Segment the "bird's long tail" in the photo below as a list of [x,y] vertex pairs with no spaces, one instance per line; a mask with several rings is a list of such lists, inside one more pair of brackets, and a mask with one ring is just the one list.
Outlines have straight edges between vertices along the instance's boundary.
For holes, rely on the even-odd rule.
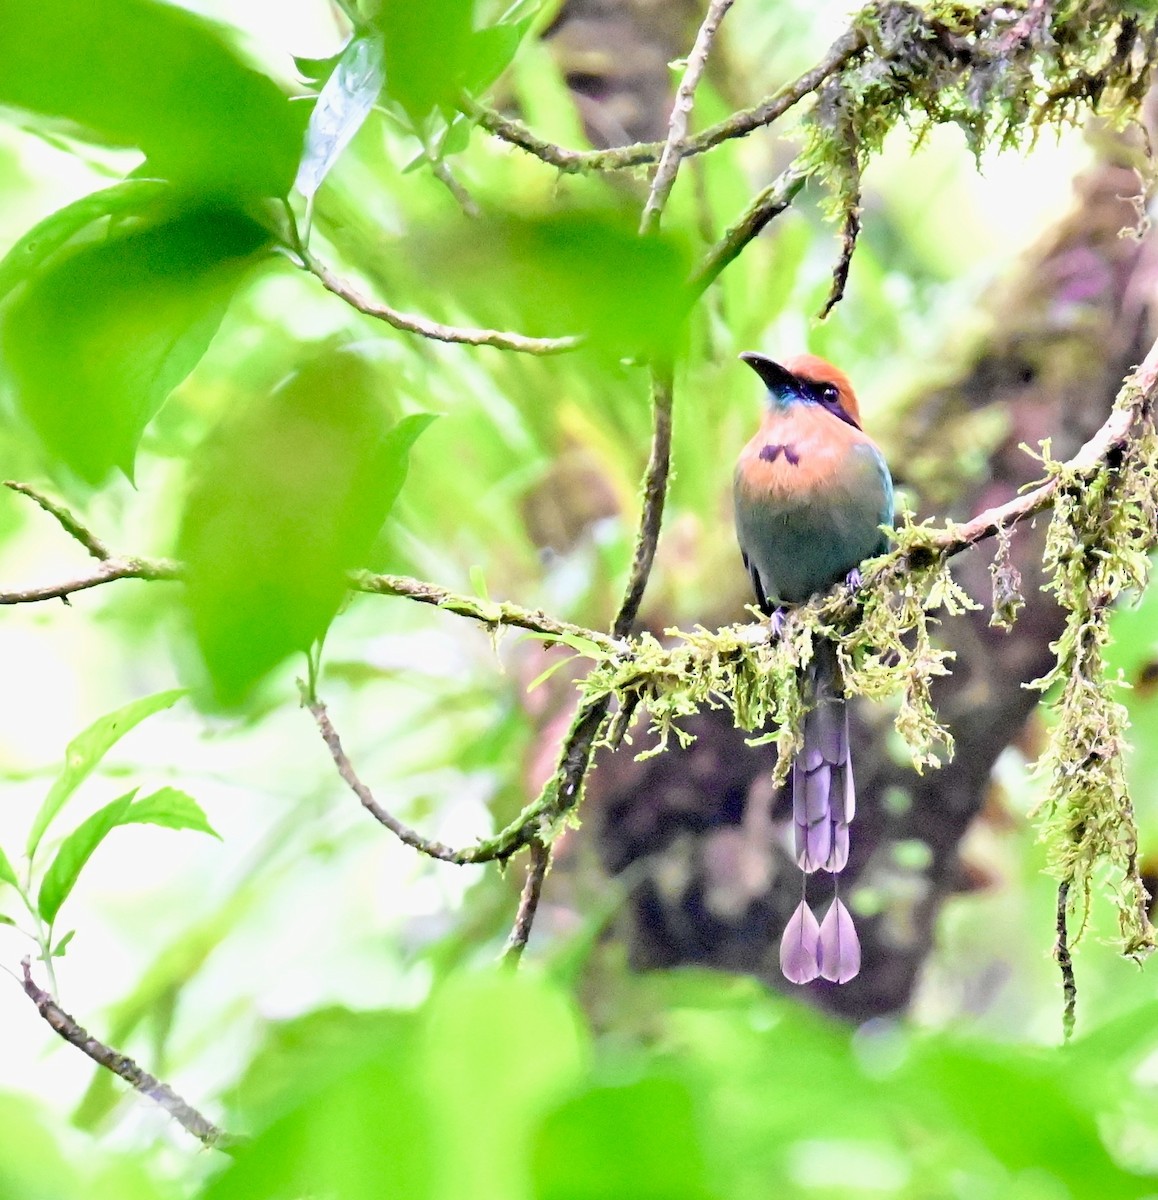
[[[855,797],[849,735],[848,712],[842,689],[835,648],[826,643],[819,646],[811,672],[812,705],[804,720],[802,747],[793,764],[791,776],[795,854],[805,876],[824,869],[836,877],[848,862],[849,828],[855,813]],[[819,924],[803,896],[783,935],[780,954],[782,971],[790,981],[801,984],[819,977],[841,984],[853,978],[860,969],[860,946],[849,910],[836,894],[823,920]]]

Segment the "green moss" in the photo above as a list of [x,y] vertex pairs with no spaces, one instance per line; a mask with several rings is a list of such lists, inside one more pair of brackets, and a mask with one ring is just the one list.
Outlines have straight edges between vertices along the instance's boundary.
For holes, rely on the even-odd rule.
[[775,742],[779,751],[775,779],[783,783],[800,741],[800,726],[808,701],[804,684],[819,638],[836,643],[846,692],[878,701],[900,695],[895,725],[918,769],[952,755],[953,738],[938,719],[930,697],[933,678],[947,674],[953,653],[934,644],[935,612],[942,609],[952,615],[977,606],[952,579],[943,553],[930,551],[916,567],[933,532],[907,515],[897,534],[900,550],[865,567],[870,584],[854,594],[843,586],[787,615],[780,636],[773,639],[769,624],[727,626],[719,630],[665,631],[669,646],[645,633],[629,655],[605,657],[582,684],[586,700],[612,694],[621,710],[644,710],[650,716],[652,744],[639,754],[643,758],[665,751],[673,737],[685,747],[692,737],[680,722],[705,708],[730,710],[738,727],[754,733],[753,743]]
[[1135,117],[1150,80],[1153,34],[1140,35],[1137,19],[1113,3],[1059,3],[1046,24],[1023,5],[973,5],[937,2],[920,7],[902,2],[870,4],[855,17],[866,38],[866,49],[825,84],[807,121],[807,139],[802,164],[828,182],[830,212],[842,215],[859,202],[859,176],[891,130],[905,124],[918,144],[934,125],[955,124],[963,131],[970,149],[978,159],[987,148],[1004,149],[1032,144],[1043,129],[1075,124],[1093,110],[1117,125]]
[[[1138,834],[1124,769],[1129,717],[1119,698],[1120,680],[1107,676],[1104,658],[1111,607],[1127,589],[1141,593],[1149,579],[1149,554],[1158,539],[1158,439],[1151,421],[1141,436],[1128,444],[1119,463],[1104,465],[1089,477],[1079,477],[1054,463],[1046,464],[1061,483],[1043,561],[1052,578],[1048,586],[1068,612],[1065,630],[1054,646],[1057,658],[1054,668],[1034,685],[1044,690],[1058,684],[1057,724],[1038,769],[1049,776],[1048,793],[1040,808],[1050,871],[1088,906],[1096,868],[1105,863],[1111,868],[1113,897],[1118,911],[1123,953],[1140,959],[1156,948],[1155,932],[1147,916],[1147,896],[1138,867]],[[1138,402],[1127,390],[1120,403]]]

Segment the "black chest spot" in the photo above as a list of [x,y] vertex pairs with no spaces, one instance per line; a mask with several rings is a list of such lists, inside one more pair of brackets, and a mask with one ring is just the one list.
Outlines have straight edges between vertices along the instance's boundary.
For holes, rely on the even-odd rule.
[[795,466],[800,463],[800,456],[791,445],[767,443],[761,448],[759,455],[760,460],[773,463],[781,453],[790,465]]

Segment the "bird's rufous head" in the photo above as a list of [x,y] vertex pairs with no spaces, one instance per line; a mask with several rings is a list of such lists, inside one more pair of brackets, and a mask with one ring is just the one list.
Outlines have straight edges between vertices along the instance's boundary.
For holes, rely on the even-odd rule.
[[771,396],[782,403],[797,399],[817,403],[856,428],[861,429],[859,405],[850,381],[843,371],[818,356],[805,354],[790,358],[781,364],[762,354],[744,351],[739,357],[755,370],[765,384]]

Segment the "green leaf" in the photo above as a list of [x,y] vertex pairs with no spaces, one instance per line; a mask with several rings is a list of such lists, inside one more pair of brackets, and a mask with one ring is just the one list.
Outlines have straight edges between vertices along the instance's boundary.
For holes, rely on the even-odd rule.
[[246,216],[229,209],[199,208],[171,213],[163,220],[117,227],[114,237],[67,251],[49,261],[11,298],[0,329],[0,353],[18,406],[36,430],[47,450],[88,482],[98,484],[117,466],[131,479],[136,449],[142,432],[173,389],[188,375],[210,344],[243,273],[270,241],[269,233]]
[[158,201],[172,194],[172,186],[164,181],[148,179],[128,179],[113,186],[88,195],[53,213],[35,226],[13,245],[0,263],[0,302],[18,284],[31,276],[76,235],[102,218],[126,214],[139,215],[147,211]]
[[500,23],[474,32],[468,43],[460,76],[461,86],[470,93],[477,94],[485,91],[492,85],[513,60],[525,35],[533,23],[533,17],[528,17],[520,21]]
[[[82,1184],[81,1172],[71,1165],[71,1154],[67,1159],[56,1143],[55,1135],[46,1128],[50,1119],[35,1102],[30,1104],[28,1094],[15,1092],[13,1084],[8,1084],[13,1090],[0,1092],[0,1179],[3,1196],[8,1200],[60,1200],[81,1196],[87,1192],[87,1163]],[[61,1126],[58,1120],[53,1122],[55,1130]]]
[[[200,1195],[202,1200],[282,1200],[290,1196],[325,1196],[343,1200],[382,1200],[387,1197],[409,1200],[435,1200],[437,1194],[432,1184],[432,1165],[442,1152],[423,1095],[424,1078],[415,1063],[414,1020],[409,1014],[354,1014],[332,1009],[291,1023],[282,1045],[266,1049],[257,1062],[268,1070],[252,1072],[259,1094],[268,1093],[270,1075],[284,1086],[277,1117],[235,1153]],[[253,1110],[248,1087],[242,1089],[247,1114]]]
[[590,347],[611,360],[634,355],[672,356],[678,349],[688,308],[686,283],[691,261],[688,247],[671,235],[638,237],[635,217],[613,210],[570,211],[532,219],[516,215],[471,224],[469,232],[449,229],[417,246],[419,265],[433,278],[450,282],[456,294],[470,301],[478,312],[480,322],[542,336],[586,333]]
[[606,1197],[630,1197],[634,1200],[708,1200],[705,1162],[691,1096],[681,1084],[671,1079],[648,1078],[624,1087],[595,1087],[555,1111],[544,1123],[533,1158],[537,1200],[602,1200]]
[[542,641],[552,644],[564,644],[578,651],[580,655],[600,661],[607,659],[607,650],[592,640],[579,635],[566,632],[556,633],[546,633],[534,631],[527,631],[525,635],[529,639]]
[[[509,1200],[513,1196],[539,1195],[529,1187],[528,1158],[542,1114],[573,1090],[586,1064],[587,1037],[571,999],[539,977],[494,971],[453,976],[436,991],[422,1013],[424,1051],[420,1072],[430,1111],[437,1115],[441,1154],[431,1164],[435,1195],[450,1197],[463,1194],[459,1182],[466,1164],[470,1164],[470,1200]],[[636,1200],[636,1193],[610,1188],[600,1196]],[[514,1044],[533,1048],[530,1053],[511,1056],[509,1051]]]
[[364,563],[405,479],[410,446],[434,417],[427,414],[406,417],[391,429],[381,402],[383,377],[356,351],[348,349],[316,357],[273,394],[221,428],[202,453],[202,470],[186,498],[178,549],[187,569],[185,596],[193,631],[219,702],[231,706],[241,702],[258,680],[294,651],[305,651],[325,633],[347,590],[346,573]]
[[317,87],[322,87],[335,69],[342,56],[342,51],[322,58],[294,55],[293,60],[298,73],[307,83]]
[[463,114],[459,114],[447,127],[439,148],[440,157],[445,157],[459,153],[467,149],[474,127],[473,122]]
[[6,914],[0,912],[0,924],[6,925],[15,927],[16,923],[14,919]]
[[478,31],[473,28],[475,0],[430,0],[418,6],[407,0],[383,0],[375,20],[384,37],[387,94],[398,101],[416,123],[425,119],[432,110],[439,109],[448,115],[454,112],[460,90],[476,93],[489,86],[513,59],[531,23],[530,18],[498,24]]
[[26,854],[31,859],[50,823],[76,789],[98,764],[110,748],[122,737],[147,717],[170,707],[186,694],[186,689],[173,689],[142,698],[100,718],[70,742],[67,748],[64,766],[36,815],[28,839]]
[[51,958],[61,958],[65,956],[68,946],[75,936],[75,929],[69,931],[61,938],[57,942],[51,951]]
[[19,887],[18,879],[9,859],[1,847],[0,849],[0,882],[6,883],[14,887]]
[[38,913],[49,925],[54,922],[60,908],[71,892],[91,855],[111,830],[117,826],[128,811],[136,794],[134,789],[101,808],[64,839],[41,883],[37,901]]
[[[421,121],[436,107],[451,107],[457,94],[462,67],[466,60],[473,27],[474,0],[429,0],[426,4],[416,5],[407,0],[383,0],[375,21],[384,38],[387,93],[401,104],[415,121]],[[432,36],[432,30],[438,30],[437,37]]]
[[172,787],[164,787],[149,795],[135,801],[128,811],[122,823],[146,823],[177,830],[188,829],[206,833],[220,840],[220,836],[210,824],[204,812],[194,799],[184,792]]
[[484,569],[478,564],[472,564],[469,571],[470,582],[475,595],[485,601],[490,600]]
[[145,0],[54,0],[45,5],[6,0],[0,4],[0,46],[4,46],[4,68],[0,75],[0,105],[22,109],[67,126],[94,140],[142,149],[147,157],[149,174],[196,186],[198,190],[249,196],[284,196],[290,188],[299,159],[303,116],[274,81],[244,64],[219,27],[176,6]]
[[526,691],[529,693],[535,690],[545,682],[563,667],[575,661],[580,655],[572,655],[556,660],[527,685]]
[[308,200],[314,196],[325,177],[372,110],[384,85],[384,52],[381,34],[354,37],[346,47],[335,69],[322,88],[309,120],[304,151],[295,182],[296,189]]

